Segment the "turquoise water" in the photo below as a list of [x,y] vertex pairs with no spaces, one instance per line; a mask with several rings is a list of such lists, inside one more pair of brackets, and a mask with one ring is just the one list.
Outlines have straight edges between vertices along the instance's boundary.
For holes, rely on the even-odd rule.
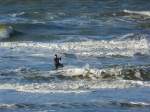
[[[26,1],[10,0],[0,1],[0,112],[49,112],[53,111],[68,112],[72,111],[75,112],[121,112],[125,111],[130,112],[149,112],[150,108],[150,97],[149,92],[150,82],[150,39],[149,34],[150,24],[150,3],[146,0],[110,0],[106,1],[102,0],[58,0],[26,0]],[[62,57],[61,61],[64,65],[64,67],[56,70],[53,64],[53,60],[55,53]]]

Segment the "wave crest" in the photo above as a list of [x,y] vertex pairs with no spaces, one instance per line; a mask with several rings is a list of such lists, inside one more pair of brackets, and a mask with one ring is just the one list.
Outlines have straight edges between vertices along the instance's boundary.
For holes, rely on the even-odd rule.
[[149,66],[137,67],[128,66],[126,67],[116,67],[99,69],[95,68],[91,68],[83,67],[84,68],[70,67],[67,66],[61,69],[48,71],[42,71],[26,68],[21,68],[13,70],[5,70],[0,71],[0,76],[6,77],[7,79],[7,76],[14,74],[14,75],[23,76],[23,78],[26,78],[30,80],[32,79],[37,80],[46,80],[46,79],[50,80],[54,80],[58,79],[63,80],[69,79],[74,80],[78,80],[82,79],[89,80],[89,79],[94,80],[137,80],[146,81],[150,81],[150,77],[149,75],[150,71],[150,67]]
[[128,10],[124,10],[124,13],[133,14],[146,16],[150,16],[150,11],[134,11]]
[[103,40],[99,41],[92,41],[78,42],[74,42],[56,43],[51,43],[33,42],[1,42],[0,45],[2,47],[13,48],[17,48],[15,47],[22,49],[27,48],[36,49],[34,48],[43,49],[48,49],[51,51],[56,51],[62,53],[66,53],[73,54],[81,56],[92,56],[96,57],[111,56],[134,56],[134,54],[138,54],[137,53],[149,55],[150,53],[149,51],[150,45],[148,40],[143,38],[144,39],[136,40],[123,40],[125,41],[119,40],[115,40],[107,41]]
[[[104,80],[119,80],[117,79],[122,80],[139,80],[148,81],[150,80],[149,71],[150,73],[150,68],[148,67],[141,68],[129,67],[121,68],[123,67],[117,67],[113,68],[98,69],[82,68],[68,68],[56,71],[55,75],[56,74],[58,74],[58,76],[62,75],[62,76],[69,78],[67,77],[74,79],[90,79],[95,80],[99,79]],[[50,71],[50,74],[54,74],[54,71]],[[64,77],[59,77],[62,78]]]

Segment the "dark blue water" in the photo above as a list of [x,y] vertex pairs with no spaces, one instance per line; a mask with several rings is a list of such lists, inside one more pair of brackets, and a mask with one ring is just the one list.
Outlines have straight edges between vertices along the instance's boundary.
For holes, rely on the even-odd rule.
[[[57,0],[28,0],[24,1],[14,0],[0,0],[0,112],[49,112],[53,111],[68,112],[89,112],[94,111],[99,112],[121,112],[125,111],[130,112],[149,112],[150,108],[150,97],[149,93],[150,81],[150,13],[150,3],[146,0],[92,0]],[[61,63],[63,63],[65,67],[55,70],[53,59],[55,54],[57,54],[62,57]]]

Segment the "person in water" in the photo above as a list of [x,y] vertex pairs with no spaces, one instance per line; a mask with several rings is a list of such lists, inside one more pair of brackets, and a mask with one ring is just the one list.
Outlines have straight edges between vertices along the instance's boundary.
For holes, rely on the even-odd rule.
[[59,67],[63,67],[63,65],[64,64],[60,63],[61,59],[61,57],[58,57],[56,53],[55,56],[54,60],[55,68],[58,69]]

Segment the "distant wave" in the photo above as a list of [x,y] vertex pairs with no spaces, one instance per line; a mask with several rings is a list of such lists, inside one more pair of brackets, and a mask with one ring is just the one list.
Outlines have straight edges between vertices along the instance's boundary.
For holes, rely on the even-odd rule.
[[[1,15],[0,22],[0,23],[5,24],[20,24],[18,23],[27,24],[37,24],[37,23],[41,24],[45,24],[47,22],[49,21],[46,21],[43,17],[43,20],[42,20],[37,17],[38,18],[34,17],[34,14],[32,18],[32,15],[28,15],[28,13],[24,12],[17,12],[19,13],[14,13]],[[42,15],[38,17],[44,16]]]
[[57,108],[79,108],[83,107],[84,108],[93,106],[91,107],[105,107],[114,106],[133,108],[150,108],[150,103],[146,102],[135,102],[125,101],[127,102],[123,101],[122,102],[120,101],[110,101],[104,100],[106,101],[88,101],[76,102],[78,101],[74,102],[57,102],[45,103],[41,104],[29,103],[24,103],[8,104],[0,104],[0,109],[35,109],[39,108],[37,109],[50,108],[54,107]]
[[7,14],[12,17],[19,17],[23,16],[28,17],[34,17],[32,18],[37,17],[41,17],[39,16],[43,17],[41,16],[45,17],[43,19],[49,20],[53,20],[58,18],[61,17],[65,16],[67,14],[63,12],[54,12],[56,13],[50,12],[42,12],[44,13],[40,12],[33,12],[35,11],[31,12],[25,12],[21,11],[23,12],[9,13],[11,14]]
[[20,103],[18,104],[0,104],[0,109],[11,109],[9,110],[16,109],[31,109],[40,107],[41,108],[46,106],[42,105],[31,104],[25,103]]
[[61,53],[67,53],[76,55],[81,56],[92,56],[96,57],[111,56],[133,56],[138,53],[138,54],[145,55],[150,55],[150,45],[149,40],[148,40],[144,38],[140,38],[142,39],[133,40],[129,39],[121,40],[115,40],[107,41],[103,40],[97,41],[93,41],[75,42],[53,43],[32,42],[0,42],[0,46],[2,47],[13,48],[17,48],[15,47],[22,49],[28,48],[35,49],[47,49],[51,51],[55,51]]
[[56,13],[55,11],[55,13],[45,12],[44,13],[38,12],[13,12],[15,13],[11,13],[2,15],[2,18],[0,20],[1,23],[8,23],[6,24],[11,23],[25,23],[30,24],[28,23],[33,24],[45,24],[50,22],[48,21],[55,20],[56,20],[60,18],[65,16],[65,13],[61,12]]
[[113,101],[110,103],[110,105],[114,105],[122,107],[135,108],[143,108],[147,107],[150,108],[150,103],[146,102],[134,102],[130,101],[132,102],[126,101],[121,101],[123,102],[119,101]]
[[150,16],[150,11],[134,11],[128,10],[124,10],[125,13],[133,14],[146,16]]
[[21,16],[27,14],[24,12],[21,12],[17,13],[9,14],[10,16],[15,17]]

